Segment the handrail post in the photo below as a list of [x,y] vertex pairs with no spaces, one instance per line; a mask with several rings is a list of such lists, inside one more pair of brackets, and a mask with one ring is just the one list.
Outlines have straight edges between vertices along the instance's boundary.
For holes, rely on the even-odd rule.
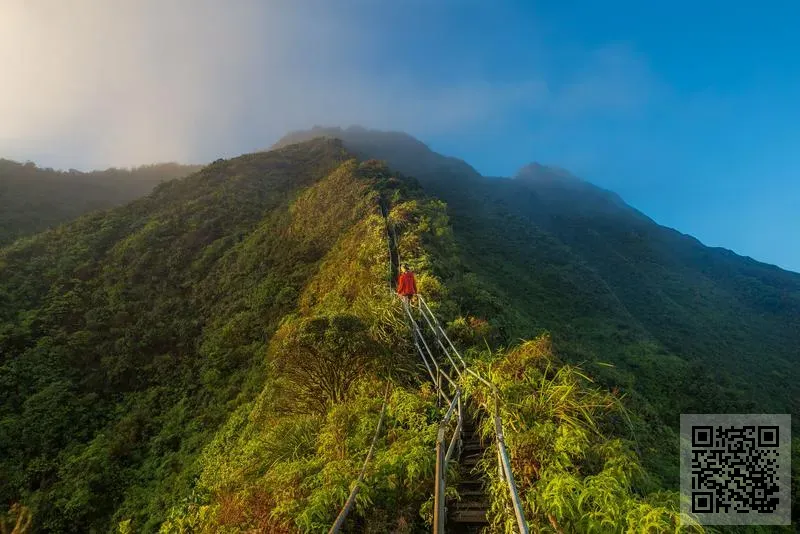
[[445,481],[444,477],[446,468],[444,454],[443,440],[441,436],[443,429],[440,429],[439,436],[436,443],[436,470],[434,504],[434,517],[433,530],[434,534],[444,534],[445,516]]
[[508,455],[505,445],[501,419],[499,415],[495,415],[494,419],[496,432],[499,458],[501,462],[500,468],[504,473],[509,490],[514,511],[520,534],[528,534],[529,530],[524,515],[522,505],[515,482]]
[[503,467],[503,463],[502,459],[500,442],[498,437],[496,436],[497,459],[498,463],[498,472],[501,479],[505,482],[505,475]]
[[[417,335],[425,347],[437,371],[437,404],[440,404],[442,395],[448,401],[449,408],[439,428],[436,444],[436,470],[434,502],[434,520],[433,529],[434,533],[443,534],[445,522],[445,495],[447,462],[453,451],[455,443],[459,443],[459,457],[461,453],[461,431],[463,427],[463,409],[460,388],[439,366],[418,326],[407,307],[407,314]],[[461,371],[450,356],[449,352],[442,342],[443,337],[464,367],[464,371],[470,374],[490,388],[495,410],[491,410],[489,401],[485,404],[486,411],[493,411],[492,418],[494,422],[497,448],[499,476],[507,485],[520,534],[529,534],[523,508],[515,482],[507,449],[505,445],[501,419],[499,393],[496,386],[469,368],[435,317],[422,297],[418,296],[419,312],[434,332],[437,342],[461,378]],[[444,434],[452,413],[456,408],[458,421],[456,429],[445,454],[444,447]],[[442,374],[455,390],[455,398],[451,401],[442,389]],[[426,310],[434,322],[429,319]]]
[[460,394],[458,397],[458,435],[458,457],[460,458],[462,453],[463,443],[463,438],[464,416],[462,399]]
[[441,407],[442,386],[442,381],[441,374],[437,374],[437,407]]

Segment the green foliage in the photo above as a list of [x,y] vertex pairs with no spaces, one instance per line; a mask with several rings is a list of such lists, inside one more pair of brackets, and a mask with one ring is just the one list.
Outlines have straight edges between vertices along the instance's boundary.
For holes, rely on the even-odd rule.
[[[315,273],[299,293],[295,314],[285,317],[269,343],[268,356],[272,379],[267,381],[257,399],[236,411],[201,456],[203,469],[195,490],[205,499],[194,508],[181,508],[161,529],[166,533],[180,528],[181,521],[197,521],[202,510],[207,516],[194,528],[210,530],[281,532],[288,531],[318,532],[328,530],[357,477],[374,432],[381,406],[380,390],[387,378],[394,384],[388,402],[384,425],[346,528],[357,532],[416,531],[431,519],[426,511],[435,463],[432,451],[439,416],[429,387],[420,388],[401,310],[387,292],[386,275],[387,244],[383,219],[377,213],[377,193],[403,204],[401,191],[411,195],[414,191],[373,161],[347,166],[362,183],[372,184],[373,190],[363,189],[364,196],[347,197],[342,174],[335,173],[297,197],[292,208],[295,213],[328,212],[356,220],[331,246]],[[297,234],[314,243],[323,239],[313,218],[299,223]],[[361,206],[354,216],[335,207],[338,199],[346,199],[349,206]],[[410,226],[404,234],[430,232],[430,227]],[[409,218],[422,218],[416,211],[424,202],[409,209]],[[412,251],[425,257],[422,247]]]
[[276,349],[275,362],[275,371],[290,382],[290,388],[293,392],[292,409],[317,411],[324,414],[330,406],[340,403],[347,399],[353,386],[357,380],[374,369],[378,355],[378,347],[368,335],[364,323],[353,315],[339,314],[327,317],[316,317],[300,320],[297,326],[283,325],[290,330]]
[[[553,357],[550,336],[543,336],[495,356],[488,354],[474,362],[475,367],[497,387],[500,402],[499,409],[504,425],[505,442],[512,460],[512,468],[525,509],[526,518],[536,530],[562,532],[677,532],[679,528],[679,511],[677,494],[667,493],[644,494],[646,474],[626,442],[613,435],[617,420],[628,416],[616,397],[597,388],[580,369],[558,361]],[[482,461],[491,482],[490,495],[492,499],[491,518],[493,531],[515,531],[513,515],[508,513],[510,505],[507,486],[498,475],[494,451]],[[495,409],[495,398],[483,383],[468,376],[465,386],[490,413]],[[494,431],[491,418],[487,417],[481,430],[488,440]]]
[[[134,531],[153,532],[167,517],[168,510],[190,496],[202,468],[197,457],[231,413],[253,401],[268,379],[268,343],[284,316],[292,311],[340,237],[378,210],[364,177],[337,143],[325,142],[213,163],[192,177],[162,184],[150,196],[105,214],[94,214],[0,250],[0,384],[0,471],[10,474],[0,478],[0,501],[21,500],[31,507],[35,529],[68,532],[100,531],[129,518]],[[310,240],[294,231],[306,216],[291,204],[314,186],[339,194],[349,216],[333,203],[317,212],[322,229],[331,217],[330,233]],[[366,201],[351,204],[361,194]]]
[[403,133],[354,129],[321,128],[289,134],[278,146],[323,135],[342,139],[347,149],[365,158],[381,158],[395,170],[415,176],[428,194],[446,202],[458,262],[436,252],[444,265],[430,265],[448,288],[440,313],[450,321],[472,317],[487,323],[488,330],[476,338],[456,322],[451,327],[467,335],[462,342],[502,347],[549,332],[562,358],[586,369],[603,387],[620,389],[629,406],[645,466],[669,487],[678,488],[678,454],[676,434],[681,413],[800,413],[800,368],[797,348],[800,344],[800,276],[717,248],[705,247],[695,239],[659,225],[626,204],[617,196],[556,169],[533,165],[513,179],[483,177],[465,162],[435,153],[419,141]]
[[186,176],[200,170],[201,166],[193,165],[180,165],[172,163],[141,166],[129,170],[113,168],[85,173],[72,169],[67,172],[39,168],[31,162],[23,164],[8,160],[0,159],[0,246],[7,244],[20,237],[35,233],[68,221],[92,210],[105,209],[125,203],[145,195],[157,185],[165,181]]
[[[364,146],[360,153],[407,160],[429,192],[440,193],[449,205],[424,195],[417,181],[393,173],[377,161],[356,162],[336,140],[319,140],[211,164],[190,177],[163,183],[145,198],[105,213],[95,213],[0,249],[0,468],[0,503],[22,502],[31,509],[33,531],[84,532],[326,532],[360,472],[389,386],[384,425],[346,528],[354,532],[414,532],[428,529],[431,521],[435,435],[441,415],[430,387],[423,384],[402,311],[389,293],[386,229],[378,205],[384,205],[398,233],[400,255],[417,273],[419,288],[470,360],[500,388],[507,441],[529,519],[541,531],[675,531],[676,494],[659,490],[673,482],[677,452],[669,449],[677,414],[699,407],[722,412],[747,403],[734,373],[709,366],[719,349],[691,338],[699,327],[718,326],[743,344],[730,354],[749,355],[750,339],[730,333],[731,315],[715,309],[721,303],[745,314],[756,307],[780,325],[764,327],[766,347],[794,339],[780,327],[795,313],[791,276],[776,283],[772,272],[706,257],[705,274],[715,283],[699,282],[685,266],[701,259],[682,255],[678,279],[640,265],[640,259],[663,265],[663,252],[649,250],[634,236],[620,237],[619,226],[568,217],[564,227],[525,211],[528,200],[546,211],[531,194],[503,186],[489,195],[480,176],[462,162],[439,157],[405,136],[398,147]],[[494,459],[487,458],[494,530],[510,528],[506,490],[497,478]],[[646,290],[645,307],[621,277],[595,265],[622,249],[636,268],[607,261]],[[583,362],[584,371],[555,359],[549,337],[491,352],[547,330],[564,361]],[[582,222],[594,226],[607,246],[597,248],[580,235]],[[705,301],[690,306],[679,286],[685,279]],[[492,401],[479,383],[467,381],[469,393],[489,407]],[[751,293],[736,288],[753,277],[762,280]],[[721,272],[728,268],[741,274],[734,288]],[[590,213],[607,215],[607,205],[592,201]],[[791,289],[783,296],[774,292],[781,283]],[[685,310],[702,315],[694,323]]]

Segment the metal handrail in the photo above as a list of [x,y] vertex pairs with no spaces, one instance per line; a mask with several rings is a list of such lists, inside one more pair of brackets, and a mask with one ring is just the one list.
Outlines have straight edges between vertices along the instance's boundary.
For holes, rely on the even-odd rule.
[[415,337],[421,340],[426,352],[427,352],[430,359],[433,363],[439,375],[443,376],[454,389],[457,389],[457,383],[445,372],[441,368],[429,347],[420,329],[418,324],[411,314],[409,305],[404,307],[411,323]]
[[[468,367],[466,363],[451,341],[423,298],[418,295],[419,309],[424,316],[423,306],[430,316],[439,332],[446,340],[464,366],[464,370],[490,388],[494,402],[494,411],[492,415],[498,452],[498,463],[500,472],[507,485],[514,510],[515,516],[520,533],[525,534],[529,532],[522,505],[511,468],[510,458],[505,443],[502,425],[502,420],[499,414],[499,403],[500,397],[496,386]],[[446,351],[441,341],[440,345]],[[436,334],[436,329],[431,327]]]
[[[446,466],[451,457],[456,441],[460,442],[460,437],[463,426],[463,410],[461,389],[441,367],[436,360],[408,306],[404,306],[413,329],[416,347],[421,356],[437,390],[437,395],[443,396],[448,402],[448,410],[440,425],[436,445],[436,470],[434,504],[434,534],[444,533],[445,505]],[[521,502],[511,468],[510,459],[505,444],[501,418],[499,414],[499,395],[497,387],[469,367],[448,336],[422,296],[417,294],[420,313],[425,319],[434,334],[439,345],[460,378],[463,378],[462,372],[451,356],[449,351],[440,340],[442,336],[463,367],[464,372],[468,373],[490,388],[495,406],[493,416],[500,472],[508,487],[520,533],[525,534],[529,532]],[[446,452],[443,450],[445,429],[456,403],[458,410],[458,419],[457,426]],[[393,228],[388,218],[388,211],[381,203],[381,209],[387,225],[387,237],[390,249],[390,273],[392,266],[391,246],[393,241],[396,249],[396,235],[392,235]],[[437,378],[443,376],[456,391],[452,400],[448,398]],[[421,340],[436,370],[434,374],[417,339]],[[399,251],[395,250],[398,262],[400,262]]]
[[[439,333],[447,340],[448,344],[466,370],[467,366],[465,361],[456,348],[444,330],[441,326],[436,317],[431,310],[424,298],[420,295],[418,295],[418,300],[420,304],[420,309],[422,312],[422,305],[430,316],[437,328]],[[438,339],[438,332],[437,337]]]
[[[462,373],[458,366],[452,358],[449,353],[449,352],[442,342],[439,332],[441,329],[440,327],[438,332],[426,313],[424,313],[421,306],[423,302],[422,297],[418,295],[417,297],[420,304],[420,310],[421,314],[433,332],[436,337],[437,342],[460,378],[462,377]],[[424,305],[427,307],[427,304]],[[434,319],[435,322],[435,316]],[[459,357],[460,360],[460,354]]]
[[423,361],[431,379],[435,384],[437,380],[436,377],[438,374],[438,368],[435,376],[432,370],[422,349],[420,346],[418,341],[415,336],[414,344],[423,360]]
[[[434,513],[433,530],[434,534],[443,534],[446,516],[445,497],[447,467],[457,443],[460,451],[461,434],[463,427],[464,416],[463,411],[462,394],[460,387],[456,392],[453,399],[439,425],[436,444],[436,470],[434,494]],[[446,431],[453,414],[457,409],[456,426],[445,452]]]
[[[461,432],[463,428],[463,424],[464,420],[463,413],[462,394],[461,390],[458,390],[456,397],[458,413],[457,418],[457,425],[449,444],[445,458],[445,462],[449,461],[455,448],[456,443],[461,441]],[[459,449],[460,451],[460,444]]]
[[365,475],[367,466],[372,457],[375,448],[387,407],[390,388],[390,384],[387,382],[386,392],[384,396],[384,400],[377,425],[376,430],[366,457],[354,486],[351,491],[347,500],[330,529],[328,534],[335,534],[339,532],[354,504],[362,482]]
[[501,418],[498,414],[493,417],[496,436],[496,440],[500,465],[501,469],[500,471],[508,486],[518,527],[521,534],[528,534],[528,528],[521,502],[511,469],[510,460],[505,444]]
[[[434,534],[443,534],[446,516],[445,495],[447,466],[458,446],[460,456],[461,438],[464,422],[464,414],[461,388],[440,366],[426,341],[418,324],[411,313],[410,306],[403,305],[407,314],[412,327],[416,346],[433,379],[433,375],[427,362],[429,358],[437,370],[437,375],[445,378],[447,382],[455,391],[451,401],[442,387],[441,381],[433,380],[438,393],[448,401],[448,407],[439,425],[436,444],[436,469],[434,495]],[[454,413],[456,413],[456,424],[445,450],[446,438],[446,432]],[[428,354],[427,358],[418,341],[420,339]],[[458,371],[457,364],[447,355],[454,368]],[[439,342],[446,355],[448,350]]]

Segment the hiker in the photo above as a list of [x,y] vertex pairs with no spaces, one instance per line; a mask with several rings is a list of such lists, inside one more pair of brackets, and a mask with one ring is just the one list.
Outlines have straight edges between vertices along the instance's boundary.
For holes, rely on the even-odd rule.
[[417,293],[416,282],[413,272],[409,268],[408,264],[404,263],[401,267],[401,273],[399,276],[397,284],[397,293],[399,294],[406,304],[410,303],[412,297]]

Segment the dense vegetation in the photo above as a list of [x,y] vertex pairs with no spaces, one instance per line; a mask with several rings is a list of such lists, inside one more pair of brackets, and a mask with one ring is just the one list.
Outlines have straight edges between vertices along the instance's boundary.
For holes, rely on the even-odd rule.
[[[642,468],[634,450],[635,441],[620,439],[619,435],[631,435],[624,430],[629,418],[618,397],[591,384],[591,379],[575,367],[563,364],[554,356],[549,336],[544,335],[501,354],[484,354],[473,365],[497,387],[500,401],[499,411],[505,423],[505,440],[511,452],[527,517],[532,524],[551,527],[557,532],[674,532],[680,524],[678,493],[659,491]],[[491,477],[492,517],[494,526],[513,531],[513,518],[505,512],[509,505],[508,492],[493,468],[494,459],[489,455],[483,460]],[[491,412],[494,408],[495,398],[485,385],[470,377],[468,389]],[[483,434],[490,437],[493,432],[491,419],[485,418]],[[686,525],[684,532],[703,531]]]
[[[176,509],[162,532],[190,529],[201,532],[231,531],[325,531],[330,526],[359,468],[380,411],[381,397],[376,379],[388,380],[386,426],[348,526],[354,532],[416,532],[430,529],[434,460],[432,452],[440,412],[434,407],[435,396],[427,384],[421,386],[408,345],[409,333],[398,314],[399,305],[386,294],[386,245],[381,238],[382,224],[373,217],[365,221],[365,228],[341,240],[325,260],[318,281],[309,283],[299,301],[317,305],[301,305],[299,313],[287,318],[273,338],[268,355],[275,381],[268,381],[258,398],[233,416],[201,458],[204,469],[197,486],[198,502]],[[611,489],[592,483],[590,467],[574,475],[592,488],[595,508],[582,521],[557,514],[566,526],[571,521],[601,531],[646,527],[667,531],[677,530],[676,494],[649,494],[643,471],[613,422],[602,420],[603,414],[589,414],[584,424],[592,427],[583,432],[558,402],[546,406],[555,417],[516,412],[509,420],[515,429],[526,416],[539,420],[541,436],[560,436],[556,447],[536,445],[538,455],[566,471],[582,457],[597,453],[586,465],[605,460],[610,466],[600,472],[608,479],[625,474]],[[444,205],[415,194],[413,190],[393,193],[389,216],[398,232],[399,253],[418,273],[420,287],[438,313],[450,315],[458,308],[456,300],[478,296],[480,288],[461,283],[460,261]],[[496,334],[483,318],[455,316],[448,324],[451,334],[472,353]],[[607,409],[616,405],[610,394],[573,380],[569,402],[574,412],[596,412],[599,398]],[[510,405],[518,406],[522,397],[548,394],[561,383],[540,387],[538,378],[522,382],[490,374],[502,387]],[[502,532],[509,517],[501,497],[507,494],[504,486],[492,492],[499,497],[494,511],[495,531]],[[564,368],[549,350],[539,354],[538,364],[549,363],[559,376],[578,377],[576,369]],[[526,486],[551,482],[520,462],[517,474]],[[550,527],[554,515],[529,512],[530,524],[537,529]],[[566,490],[560,498],[579,515],[584,496]],[[530,342],[511,354],[527,353],[545,341]],[[566,441],[581,438],[570,444],[571,457],[561,461]],[[517,365],[537,372],[526,359]],[[349,383],[349,394],[341,395],[341,385]],[[489,461],[484,469],[492,473],[497,468]],[[521,450],[514,451],[518,462],[525,458]],[[475,390],[478,401],[486,392]],[[620,509],[608,509],[611,502]]]
[[24,164],[0,158],[0,247],[19,237],[33,234],[75,218],[92,210],[108,208],[128,202],[145,195],[160,183],[196,172],[201,167],[194,165],[162,164],[148,165],[127,169],[110,168],[106,170],[86,173],[71,169],[65,172],[46,168],[40,168],[30,161]]
[[[428,194],[452,179],[482,180],[464,164],[428,152],[415,160],[420,181],[395,174],[378,161],[354,158],[341,141],[320,139],[212,164],[188,177],[159,185],[150,195],[119,208],[92,214],[0,249],[0,474],[0,527],[30,521],[35,532],[316,532],[328,529],[359,473],[383,405],[385,422],[347,529],[360,532],[426,531],[431,520],[435,433],[441,414],[430,386],[422,379],[404,319],[388,289],[388,244],[379,203],[385,207],[398,235],[399,252],[418,274],[418,286],[471,362],[498,386],[516,475],[532,528],[544,531],[676,530],[676,495],[669,488],[677,456],[666,448],[676,415],[706,402],[722,411],[745,401],[732,369],[718,376],[698,343],[686,354],[669,345],[631,307],[610,285],[576,247],[507,206],[508,200],[481,204],[466,193],[451,192],[447,205]],[[772,335],[791,341],[794,275],[783,273],[787,290]],[[507,520],[505,494],[494,480],[491,491],[493,529],[502,533]],[[465,383],[476,404],[492,402],[479,383]],[[484,467],[491,477],[497,468],[489,460]],[[394,148],[376,141],[371,150]]]
[[148,197],[107,213],[92,213],[73,223],[14,243],[0,252],[0,469],[0,502],[21,498],[34,511],[34,522],[42,531],[106,531],[115,516],[144,518],[142,524],[158,525],[173,502],[188,496],[197,469],[193,460],[228,414],[259,391],[264,380],[263,353],[281,318],[295,308],[298,295],[320,260],[351,219],[336,211],[315,234],[300,230],[288,207],[296,193],[335,171],[345,160],[341,148],[327,143],[215,163],[194,176],[161,185]]
[[[383,533],[389,524],[415,530],[429,516],[433,461],[430,452],[439,416],[429,387],[418,381],[400,314],[388,291],[387,246],[378,200],[383,196],[404,229],[403,250],[424,268],[423,235],[447,236],[442,204],[410,197],[421,193],[413,181],[392,176],[380,163],[356,163],[337,142],[316,142],[214,163],[195,175],[159,186],[151,195],[110,212],[97,212],[33,237],[20,239],[0,252],[0,472],[0,501],[10,506],[2,520],[4,528],[22,514],[31,519],[34,532],[233,530],[318,530],[330,524],[357,472],[386,391],[387,421],[370,478],[351,521],[361,528]],[[432,278],[420,276],[421,287],[430,286]]]
[[415,176],[427,192],[445,201],[466,275],[460,283],[481,288],[476,297],[459,301],[459,314],[486,317],[498,330],[500,345],[550,332],[557,350],[567,362],[582,364],[604,387],[618,387],[634,410],[646,464],[669,486],[677,487],[677,430],[680,413],[793,413],[800,422],[800,275],[719,249],[705,247],[693,238],[660,226],[626,204],[617,196],[561,171],[533,164],[512,179],[483,177],[465,162],[434,153],[418,140],[401,133],[355,129],[322,128],[292,133],[276,146],[322,135],[340,138],[348,149],[362,156],[386,160],[393,169]]

